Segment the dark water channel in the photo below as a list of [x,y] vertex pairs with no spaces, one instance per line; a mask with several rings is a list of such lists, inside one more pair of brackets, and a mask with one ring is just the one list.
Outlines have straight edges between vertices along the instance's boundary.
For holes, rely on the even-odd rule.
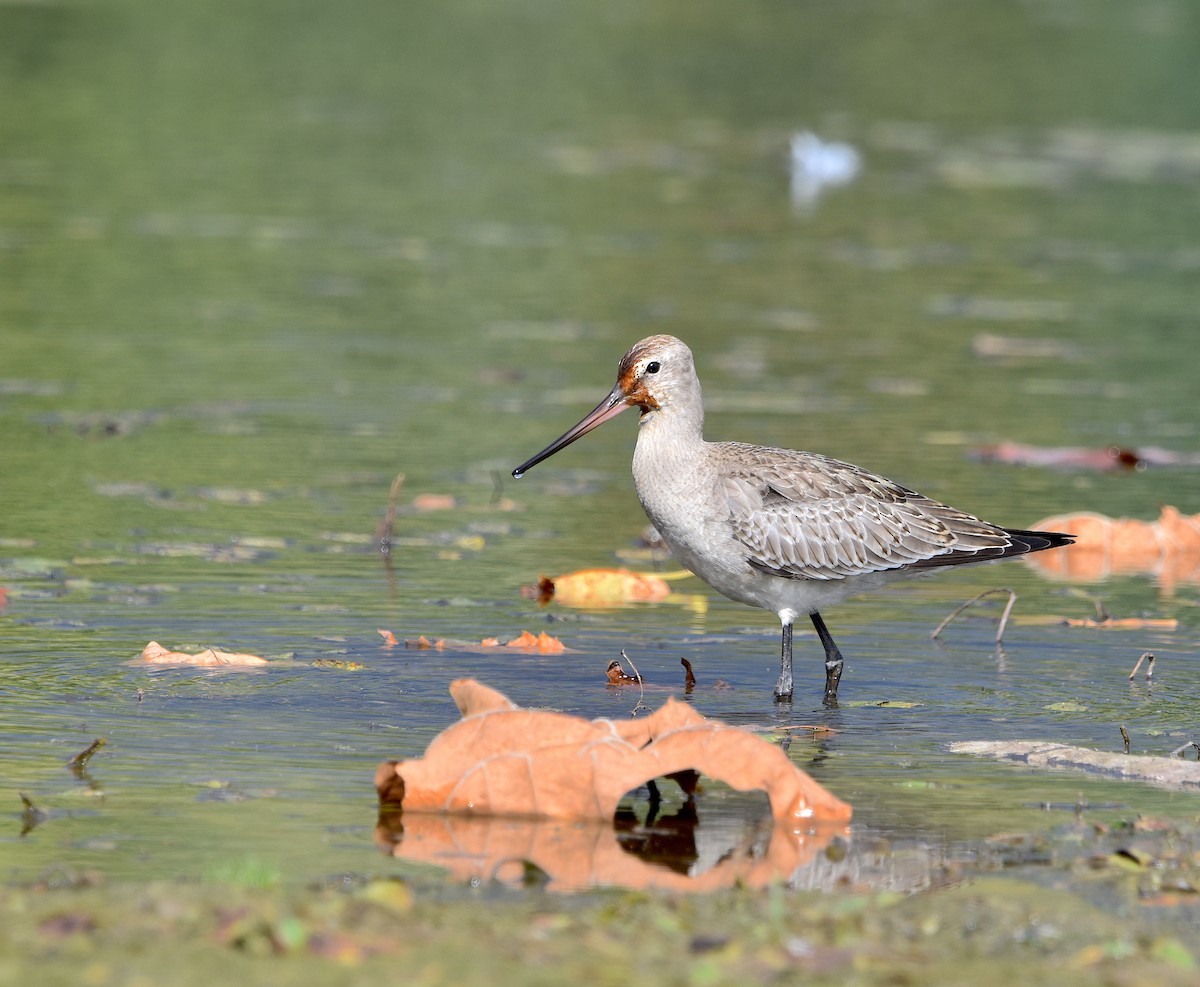
[[[514,484],[507,473],[575,420],[610,388],[619,355],[640,336],[669,331],[693,346],[706,392],[709,436],[806,448],[854,461],[1004,525],[1080,510],[1155,519],[1162,504],[1200,511],[1195,468],[1055,469],[978,462],[971,449],[998,442],[1197,453],[1195,366],[1200,265],[1200,22],[1190,3],[916,4],[715,3],[187,4],[119,4],[0,4],[0,588],[0,841],[5,879],[76,867],[129,876],[319,876],[379,868],[372,773],[380,759],[415,756],[455,715],[447,683],[471,675],[528,704],[594,717],[628,715],[638,694],[606,686],[604,668],[623,648],[639,665],[652,706],[682,687],[681,656],[695,664],[701,712],[781,738],[796,723],[834,727],[832,736],[794,731],[789,754],[854,807],[857,832],[945,857],[996,831],[1042,825],[1040,803],[1118,805],[1118,812],[1195,814],[1195,797],[1069,776],[1034,774],[945,752],[953,739],[1042,739],[1118,750],[1124,724],[1136,752],[1165,753],[1196,734],[1198,586],[1145,573],[1071,585],[1012,562],[900,586],[825,614],[848,660],[839,710],[820,708],[820,649],[811,635],[797,636],[797,702],[786,709],[770,701],[778,644],[775,617],[718,599],[695,580],[676,584],[682,600],[590,611],[538,607],[519,592],[540,575],[633,561],[644,522],[627,473],[635,423],[621,418]],[[862,168],[846,183],[793,195],[787,169],[789,136],[803,130],[855,147]],[[214,646],[271,658],[265,670],[149,669],[133,661],[151,639],[185,651]],[[957,603],[1000,584],[1021,596],[1001,654],[990,621],[966,619],[932,643],[928,632]],[[1033,618],[1092,615],[1096,599],[1115,616],[1177,619],[1176,630],[1084,630]],[[573,650],[565,656],[515,655],[456,643],[550,631]],[[372,545],[395,474],[404,472],[390,568]],[[717,788],[701,812],[735,821],[747,802]],[[386,647],[378,630],[448,642],[441,650]],[[63,763],[98,736],[108,741],[78,778]],[[1143,650],[1159,655],[1152,687],[1126,675]],[[49,816],[21,837],[21,791]],[[899,866],[861,860],[884,883],[912,883]],[[449,494],[444,510],[418,510],[413,497]]]

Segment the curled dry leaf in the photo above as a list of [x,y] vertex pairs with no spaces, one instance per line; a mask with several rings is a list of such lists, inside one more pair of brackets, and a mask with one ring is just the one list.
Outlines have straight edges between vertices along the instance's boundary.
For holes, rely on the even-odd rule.
[[517,708],[507,697],[471,679],[459,679],[449,688],[464,718],[433,739],[422,759],[381,763],[374,779],[381,803],[414,811],[611,820],[623,795],[654,779],[692,771],[722,781],[739,790],[766,791],[775,821],[784,824],[849,821],[851,809],[790,762],[783,750],[744,730],[704,718],[690,706],[672,699],[648,717],[625,721],[588,721],[565,714]]
[[1165,591],[1170,592],[1177,583],[1200,584],[1200,514],[1187,516],[1172,506],[1164,506],[1157,521],[1110,517],[1092,512],[1080,512],[1046,518],[1036,524],[1035,528],[1064,532],[1075,535],[1075,545],[1026,556],[1027,563],[1052,579],[1088,582],[1101,580],[1114,575],[1153,575]]
[[609,664],[606,671],[608,683],[612,685],[641,684],[641,679],[639,675],[627,673],[624,669],[619,660],[614,659]]
[[268,664],[267,660],[259,656],[246,653],[232,653],[210,648],[198,653],[189,653],[170,651],[157,642],[151,641],[142,652],[141,659],[148,664],[235,667],[259,666]]
[[504,646],[508,648],[546,654],[553,654],[564,653],[567,649],[560,640],[544,632],[534,635],[524,630],[520,636],[507,642]]
[[384,645],[389,648],[394,647],[399,643],[393,632],[387,629],[377,629],[377,633],[382,637]]
[[541,575],[535,586],[528,588],[524,595],[535,597],[543,605],[553,599],[564,606],[579,607],[602,607],[631,602],[652,602],[666,599],[671,593],[666,581],[658,575],[634,572],[628,569],[607,568],[582,570],[562,575],[552,579]]

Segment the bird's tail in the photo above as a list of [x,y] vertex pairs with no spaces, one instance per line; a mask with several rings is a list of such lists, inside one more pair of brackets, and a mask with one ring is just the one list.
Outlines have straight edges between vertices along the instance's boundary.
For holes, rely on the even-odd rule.
[[1076,537],[1072,534],[1035,530],[1012,529],[1004,528],[1005,533],[1013,540],[1011,546],[1004,552],[1005,556],[1018,555],[1041,551],[1073,544]]

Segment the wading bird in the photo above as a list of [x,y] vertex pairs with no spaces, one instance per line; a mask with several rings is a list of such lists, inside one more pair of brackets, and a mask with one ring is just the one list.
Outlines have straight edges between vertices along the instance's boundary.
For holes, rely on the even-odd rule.
[[633,462],[634,483],[643,508],[679,562],[719,592],[733,600],[775,612],[782,623],[781,669],[774,695],[779,702],[792,699],[792,627],[798,615],[809,615],[825,651],[825,704],[834,706],[844,660],[819,612],[826,607],[900,576],[947,566],[1005,558],[1070,544],[1070,534],[1002,528],[943,504],[860,467],[812,453],[733,442],[704,441],[702,393],[690,349],[675,336],[655,335],[637,342],[620,361],[616,383],[608,395],[578,423],[512,473],[515,478],[627,408],[638,407],[641,415]]

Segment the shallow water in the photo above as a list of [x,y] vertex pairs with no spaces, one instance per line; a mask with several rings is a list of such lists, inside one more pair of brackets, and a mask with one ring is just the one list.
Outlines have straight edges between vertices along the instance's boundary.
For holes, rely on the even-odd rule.
[[[379,867],[371,775],[378,760],[416,755],[455,715],[446,684],[470,674],[529,704],[595,717],[627,715],[638,696],[605,686],[604,667],[624,648],[650,683],[650,706],[682,686],[681,656],[696,665],[700,711],[745,726],[823,724],[839,732],[818,742],[796,733],[791,756],[854,807],[856,832],[947,847],[1037,820],[1037,804],[1117,803],[1134,812],[1193,811],[1191,796],[992,765],[944,752],[950,739],[1038,738],[1119,750],[1122,723],[1137,750],[1164,754],[1193,735],[1197,585],[1130,576],[1073,588],[1012,562],[908,583],[825,614],[848,660],[839,710],[821,709],[819,649],[811,635],[797,635],[797,703],[771,703],[778,645],[776,620],[680,582],[708,608],[669,603],[584,612],[538,607],[518,593],[538,576],[618,563],[645,526],[628,474],[634,422],[621,418],[515,483],[507,473],[596,403],[630,342],[655,331],[680,335],[697,352],[711,436],[808,448],[861,463],[929,494],[1013,527],[1073,509],[1154,518],[1163,503],[1197,511],[1195,469],[1093,473],[979,464],[970,447],[1005,440],[1057,446],[1198,448],[1193,397],[1200,147],[1191,5],[1070,3],[1018,10],[982,4],[865,5],[854,15],[818,4],[750,5],[732,23],[721,5],[357,4],[352,16],[325,8],[127,2],[115,6],[0,4],[5,146],[0,152],[0,416],[3,426],[0,760],[10,815],[4,876],[83,867],[130,875],[208,875],[245,865],[300,878]],[[1178,617],[1177,631],[1094,631],[1017,621],[996,654],[988,621],[958,621],[934,644],[928,633],[957,603],[998,584],[1018,590],[1017,617],[1089,616],[1096,597],[1116,616]],[[804,128],[856,146],[864,164],[858,179],[797,207],[788,197],[787,136]],[[385,647],[376,630],[462,642],[548,629],[573,651],[553,657]],[[151,670],[130,662],[150,639],[187,651],[212,645],[273,658],[265,671]],[[390,571],[371,545],[395,473],[404,472]],[[99,735],[109,742],[78,780],[62,764]],[[21,838],[19,790],[51,816]],[[1142,650],[1159,655],[1153,686],[1126,677]],[[428,491],[453,495],[453,509],[423,512],[406,505]],[[988,336],[1017,340],[1007,355],[989,356]],[[729,796],[716,790],[703,810],[719,818]]]

